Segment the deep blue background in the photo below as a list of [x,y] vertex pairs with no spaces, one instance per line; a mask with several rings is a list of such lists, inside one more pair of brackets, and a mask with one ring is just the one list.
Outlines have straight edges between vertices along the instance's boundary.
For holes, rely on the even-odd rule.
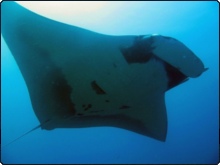
[[[2,148],[1,158],[3,163],[217,163],[219,158],[218,142],[219,138],[218,130],[219,126],[219,55],[219,27],[218,16],[219,10],[217,2],[112,2],[103,5],[96,9],[86,10],[87,6],[79,6],[79,10],[77,15],[66,14],[59,12],[60,8],[51,7],[47,4],[48,17],[52,18],[50,10],[56,11],[59,15],[58,20],[105,34],[115,35],[144,34],[149,34],[156,33],[173,37],[181,41],[189,47],[204,63],[209,70],[196,79],[191,79],[187,82],[171,90],[166,93],[166,102],[168,117],[168,129],[167,142],[163,142],[122,129],[110,127],[105,127],[74,129],[56,129],[52,131],[47,131],[39,129],[11,144]],[[12,141],[26,132],[39,125],[39,123],[33,112],[27,88],[19,70],[4,40],[1,35],[1,88],[2,146]],[[80,7],[82,8],[81,14]]]

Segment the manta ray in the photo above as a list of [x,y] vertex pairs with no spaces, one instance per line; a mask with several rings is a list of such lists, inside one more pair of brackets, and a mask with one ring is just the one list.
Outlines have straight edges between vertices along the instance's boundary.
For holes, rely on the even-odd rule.
[[39,127],[46,130],[52,130],[56,128],[110,127],[115,127],[124,129],[162,141],[166,141],[168,122],[165,101],[165,92],[177,86],[191,78],[199,77],[206,69],[200,59],[186,46],[176,39],[158,34],[113,36],[102,34],[71,25],[66,24],[49,19],[39,15],[21,6],[14,2],[6,1],[1,4],[1,24],[2,34],[21,72],[27,86],[33,109],[36,116],[40,123]]

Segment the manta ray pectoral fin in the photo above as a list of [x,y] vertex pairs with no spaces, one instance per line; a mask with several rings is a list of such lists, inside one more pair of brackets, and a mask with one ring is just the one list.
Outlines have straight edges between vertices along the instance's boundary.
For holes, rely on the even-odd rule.
[[160,97],[160,95],[157,96],[157,98],[153,98],[150,103],[146,106],[146,109],[144,108],[137,109],[136,111],[133,111],[133,113],[129,114],[131,118],[132,119],[137,123],[133,124],[137,126],[138,127],[133,130],[132,131],[154,138],[161,141],[165,141],[166,140],[167,132],[167,124],[168,126],[167,120],[167,116],[166,111],[164,98],[162,93]]
[[48,127],[50,127],[50,124],[53,124],[53,127],[60,128],[77,128],[103,126],[111,126],[121,128],[135,132],[161,141],[165,141],[166,140],[167,132],[167,117],[165,105],[164,97],[162,94],[161,97],[157,95],[157,99],[153,98],[152,97],[151,103],[146,104],[138,107],[134,109],[130,108],[120,109],[121,113],[119,114],[114,114],[103,116],[99,114],[92,116],[86,116],[77,118],[73,117],[68,119],[63,120],[61,119],[53,123],[48,123]]

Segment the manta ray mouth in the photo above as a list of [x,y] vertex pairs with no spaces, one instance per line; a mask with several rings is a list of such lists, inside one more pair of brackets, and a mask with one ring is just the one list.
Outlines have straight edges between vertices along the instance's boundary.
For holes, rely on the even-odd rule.
[[[176,68],[164,60],[162,59],[153,52],[155,46],[153,46],[154,42],[154,40],[153,38],[157,35],[148,35],[144,36],[140,36],[136,37],[133,43],[133,45],[125,47],[120,47],[120,50],[128,64],[138,63],[142,64],[146,63],[151,59],[153,58],[163,63],[165,66],[169,80],[168,86],[168,90],[178,85],[183,82],[187,81],[188,79],[187,75],[185,75],[177,68]],[[170,37],[166,37],[164,38],[171,39]]]

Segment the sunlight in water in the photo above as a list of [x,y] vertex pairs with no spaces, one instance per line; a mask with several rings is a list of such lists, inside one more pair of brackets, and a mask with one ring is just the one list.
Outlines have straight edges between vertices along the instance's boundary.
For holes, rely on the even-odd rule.
[[[77,14],[87,12],[91,12],[103,7],[106,3],[107,2],[99,1],[101,2],[97,1],[61,1],[63,2],[55,1],[40,1],[42,2],[34,1],[17,1],[17,3],[34,11],[41,13],[46,13],[57,14],[57,12],[65,12],[65,14]],[[48,6],[52,7],[51,8],[51,10],[48,10]]]

